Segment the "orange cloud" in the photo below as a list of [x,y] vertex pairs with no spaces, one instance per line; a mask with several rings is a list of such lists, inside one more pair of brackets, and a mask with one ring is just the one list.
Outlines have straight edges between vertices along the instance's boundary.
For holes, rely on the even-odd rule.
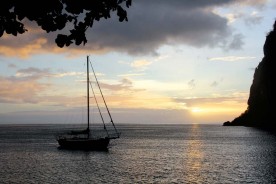
[[0,45],[0,54],[5,56],[12,57],[16,56],[17,57],[26,58],[33,54],[35,54],[42,53],[43,47],[47,42],[47,40],[43,38],[41,38],[36,40],[35,40],[29,43],[28,43],[22,47],[18,48],[11,46]]
[[38,101],[37,96],[39,92],[45,89],[48,85],[39,83],[37,81],[33,80],[22,80],[14,78],[5,78],[0,76],[0,84],[1,82],[0,89],[0,102],[17,103],[38,103]]
[[133,62],[132,61],[131,66],[135,68],[139,68],[148,66],[152,64],[152,62],[145,60],[137,60]]
[[32,28],[30,28],[28,32],[23,35],[20,35],[16,37],[9,35],[4,35],[0,39],[0,55],[7,57],[18,57],[24,59],[36,54],[43,54],[47,53],[58,54],[62,53],[67,55],[67,57],[75,57],[81,55],[87,55],[87,53],[100,54],[107,53],[105,52],[111,51],[107,48],[99,48],[99,47],[87,44],[86,46],[77,46],[71,45],[73,46],[63,48],[59,48],[54,42],[54,38],[47,38],[48,36],[47,34]]

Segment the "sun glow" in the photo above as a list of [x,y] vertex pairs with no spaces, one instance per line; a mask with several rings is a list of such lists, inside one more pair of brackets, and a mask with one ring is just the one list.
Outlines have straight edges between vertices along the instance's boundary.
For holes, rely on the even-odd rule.
[[191,112],[194,113],[199,113],[203,111],[203,109],[196,107],[195,107],[191,109]]
[[230,107],[208,107],[210,108],[202,107],[194,107],[190,109],[191,112],[195,114],[214,114],[225,113],[242,112],[245,108],[246,107],[242,108],[238,108],[229,106]]

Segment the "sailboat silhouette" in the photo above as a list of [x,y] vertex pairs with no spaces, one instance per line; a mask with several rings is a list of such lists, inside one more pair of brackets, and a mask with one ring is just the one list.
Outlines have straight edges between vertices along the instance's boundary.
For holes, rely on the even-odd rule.
[[[108,147],[109,143],[111,139],[116,139],[120,137],[120,133],[118,132],[116,128],[105,100],[92,64],[89,60],[89,56],[87,56],[87,127],[85,130],[77,131],[71,131],[70,133],[57,136],[57,140],[60,146],[60,148],[71,149],[95,150],[106,150]],[[106,135],[105,136],[95,137],[91,135],[90,120],[90,90],[89,86],[91,87],[95,100],[96,104],[98,108]],[[115,133],[110,133],[107,129],[97,100],[93,89],[91,83],[89,76],[89,62],[92,69],[92,71],[96,81],[95,81],[99,89],[102,98],[109,116],[110,120],[115,131]]]

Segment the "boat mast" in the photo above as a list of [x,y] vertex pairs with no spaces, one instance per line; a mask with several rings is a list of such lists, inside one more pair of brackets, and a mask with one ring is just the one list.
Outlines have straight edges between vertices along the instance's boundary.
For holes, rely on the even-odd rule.
[[90,129],[89,125],[90,119],[89,113],[90,115],[89,100],[89,56],[87,56],[87,126],[88,136],[89,134],[89,127]]

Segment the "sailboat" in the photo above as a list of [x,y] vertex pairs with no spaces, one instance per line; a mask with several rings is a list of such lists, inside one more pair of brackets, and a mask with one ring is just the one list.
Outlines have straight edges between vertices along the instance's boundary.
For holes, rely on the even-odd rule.
[[[108,148],[109,143],[111,139],[116,139],[120,137],[120,133],[117,130],[114,123],[104,97],[101,89],[96,75],[93,67],[90,61],[89,60],[89,56],[87,56],[87,127],[85,130],[77,131],[72,131],[69,133],[57,136],[57,140],[60,146],[60,148],[71,149],[92,150],[107,150]],[[96,137],[91,134],[90,119],[90,90],[89,86],[91,87],[95,100],[103,125],[103,129],[105,130],[105,134],[104,136]],[[90,80],[89,71],[89,62],[92,69],[95,80],[95,82],[97,85],[99,89],[101,96],[110,119],[110,121],[115,131],[115,133],[110,133],[107,128],[97,100]]]

